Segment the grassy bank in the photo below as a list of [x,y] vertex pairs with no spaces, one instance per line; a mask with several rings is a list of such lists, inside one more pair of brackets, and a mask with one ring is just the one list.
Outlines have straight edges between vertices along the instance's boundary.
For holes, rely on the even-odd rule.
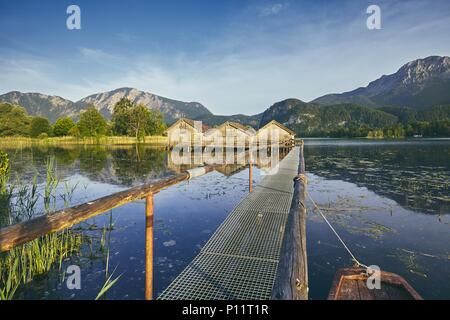
[[[0,137],[0,147],[25,147],[35,145],[71,145],[75,144],[80,145],[94,145],[98,144],[105,145],[129,145],[136,144],[137,140],[135,137],[119,136],[112,136],[81,138],[77,138],[68,136],[66,137],[51,137],[42,139],[26,137]],[[150,145],[161,146],[167,145],[167,137],[161,136],[148,136],[140,142]]]

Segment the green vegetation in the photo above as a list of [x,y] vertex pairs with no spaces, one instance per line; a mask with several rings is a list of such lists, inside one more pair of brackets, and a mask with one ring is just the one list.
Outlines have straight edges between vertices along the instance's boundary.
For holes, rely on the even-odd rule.
[[76,129],[78,132],[72,130],[75,126],[75,124],[73,120],[69,117],[63,117],[65,118],[61,118],[56,121],[53,127],[53,135],[57,137],[72,135],[69,133],[76,134],[76,136],[80,136],[79,130],[77,126]]
[[37,276],[49,272],[56,263],[59,263],[59,269],[61,270],[62,263],[64,259],[74,253],[79,252],[83,240],[80,234],[67,229],[58,233],[49,234],[12,249],[0,257],[0,300],[11,300],[19,286],[27,283]]
[[[89,139],[93,138],[94,143],[98,143],[106,137],[113,135],[123,136],[125,138],[120,138],[106,139],[109,143],[113,143],[117,140],[126,144],[152,140],[147,138],[149,136],[160,136],[164,133],[166,126],[162,112],[150,110],[143,105],[136,105],[126,99],[122,99],[115,105],[112,121],[107,121],[94,106],[90,106],[82,113],[77,124],[69,117],[58,118],[52,126],[48,119],[40,116],[33,117],[28,115],[25,109],[20,106],[8,103],[4,103],[0,102],[0,137],[28,137],[42,140],[47,143],[51,138],[53,142],[67,142],[90,144]],[[65,138],[72,137],[72,139],[56,140],[57,137]],[[135,137],[133,142],[125,137]],[[77,139],[84,139],[81,142]]]
[[42,138],[46,136],[42,135],[45,134],[48,138],[48,134],[49,136],[51,132],[51,125],[48,119],[38,116],[36,117],[32,117],[31,121],[30,134],[31,137],[38,137]]
[[81,114],[80,119],[77,125],[82,137],[96,137],[105,135],[107,131],[107,123],[103,116],[94,108],[96,107],[91,106],[85,111]]
[[30,127],[31,119],[27,114],[24,108],[20,107],[20,106],[7,103],[0,103],[0,136],[15,136],[13,135],[30,136]]
[[134,104],[129,100],[123,97],[114,107],[112,118],[112,128],[113,134],[122,136],[123,135],[133,136],[138,140],[147,135],[162,135],[166,128],[162,113],[150,110],[143,105],[139,104]]
[[7,191],[7,183],[9,179],[10,170],[9,159],[8,155],[4,152],[0,150],[0,197],[8,192]]
[[296,99],[288,99],[275,104],[262,115],[261,126],[273,119],[286,124],[301,137],[358,137],[381,138],[397,138],[412,137],[417,135],[427,137],[450,137],[450,105],[444,106],[437,106],[420,111],[403,107],[388,107],[376,109],[354,104],[320,105],[313,103],[306,103]]

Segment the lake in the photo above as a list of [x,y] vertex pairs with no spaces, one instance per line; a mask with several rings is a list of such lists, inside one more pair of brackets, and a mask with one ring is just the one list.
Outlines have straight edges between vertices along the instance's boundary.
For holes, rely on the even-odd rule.
[[[360,261],[368,265],[378,265],[384,270],[400,274],[426,299],[450,299],[450,140],[427,139],[398,141],[343,140],[339,139],[306,139],[305,144],[305,158],[308,175],[308,191]],[[167,151],[143,146],[66,146],[21,148],[4,150],[10,155],[12,172],[11,182],[17,187],[9,206],[0,208],[0,223],[4,226],[71,205],[87,202],[102,196],[168,176],[180,170],[167,161]],[[18,299],[94,299],[106,281],[105,268],[119,279],[103,297],[110,299],[143,299],[145,288],[145,201],[136,201],[90,219],[72,228],[74,232],[83,233],[84,239],[79,251],[65,258],[61,265],[55,264],[51,271],[35,278],[25,286],[20,287],[14,297]],[[171,187],[154,195],[155,226],[154,231],[154,291],[157,296],[186,266],[195,256],[232,209],[248,192],[248,168],[231,171],[215,172]],[[351,259],[309,202],[308,206],[307,237],[310,299],[326,299],[336,269],[352,265]],[[68,265],[78,265],[81,269],[81,290],[69,290],[65,283],[65,271]],[[53,171],[58,181],[52,196],[45,200],[49,160],[53,165]],[[254,166],[253,178],[256,184],[261,178],[261,171]],[[33,194],[33,184],[38,187]],[[31,205],[29,199],[37,199]]]

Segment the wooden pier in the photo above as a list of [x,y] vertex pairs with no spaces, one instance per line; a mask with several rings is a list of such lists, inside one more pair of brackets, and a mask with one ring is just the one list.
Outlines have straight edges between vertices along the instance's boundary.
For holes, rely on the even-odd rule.
[[202,249],[198,255],[157,299],[187,299],[191,300],[230,299],[307,299],[308,286],[307,277],[305,222],[306,209],[304,193],[307,179],[304,174],[303,143],[298,147],[294,148],[280,163],[274,174],[268,175],[238,204]]
[[[210,239],[198,255],[158,298],[163,299],[307,299],[308,293],[305,224],[306,215],[305,196],[306,181],[303,151],[303,140],[295,147],[255,188],[252,183],[252,167],[255,162],[251,154],[247,152],[249,171],[249,193],[234,209]],[[146,286],[145,299],[153,299],[153,222],[154,216],[153,195],[161,190],[216,170],[216,166],[207,165],[181,172],[162,180],[109,195],[90,202],[37,217],[33,219],[0,229],[0,253],[44,235],[63,230],[104,212],[133,201],[146,198]]]

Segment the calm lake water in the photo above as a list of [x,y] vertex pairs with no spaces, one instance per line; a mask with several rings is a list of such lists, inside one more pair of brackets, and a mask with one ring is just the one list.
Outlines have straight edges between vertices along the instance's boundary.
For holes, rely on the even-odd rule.
[[[450,299],[450,140],[372,141],[360,140],[307,139],[305,149],[305,157],[309,180],[308,189],[311,196],[324,210],[330,220],[361,262],[400,274],[408,280],[424,298]],[[7,225],[49,211],[84,202],[173,174],[180,169],[168,164],[166,151],[143,147],[88,147],[74,146],[57,148],[21,148],[5,150],[10,154],[12,166],[12,181],[19,186],[30,186],[35,176],[38,184],[38,200],[33,211],[26,210],[26,205],[16,203],[17,197],[12,199],[11,210],[0,211],[0,224]],[[16,293],[16,298],[29,299],[94,299],[104,284],[107,252],[100,244],[105,239],[109,253],[109,268],[121,279],[105,294],[108,299],[143,299],[145,288],[145,201],[137,201],[90,219],[72,228],[77,232],[82,232],[87,238],[80,253],[66,259],[61,269],[56,266],[49,274],[38,277]],[[174,279],[195,256],[232,209],[248,191],[248,170],[244,168],[231,175],[215,172],[171,187],[155,195],[154,289],[157,296]],[[336,269],[352,265],[351,260],[319,215],[312,210],[308,210],[307,234],[310,299],[326,299]],[[58,183],[56,198],[45,206],[43,197],[48,157],[55,158]],[[67,266],[73,264],[80,265],[82,275],[82,290],[68,290],[62,277]],[[261,176],[258,168],[254,168],[253,181],[258,182]]]

